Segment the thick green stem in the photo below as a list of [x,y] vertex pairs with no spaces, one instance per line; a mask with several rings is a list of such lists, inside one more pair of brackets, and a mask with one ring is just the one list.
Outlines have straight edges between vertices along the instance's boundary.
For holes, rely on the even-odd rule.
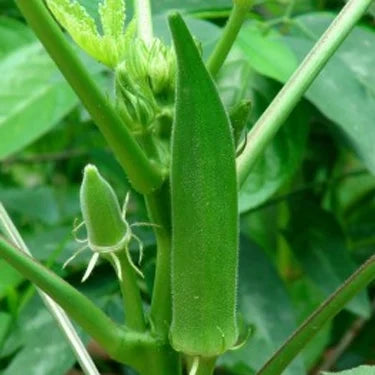
[[193,357],[188,357],[187,359],[190,367],[189,374],[196,375],[212,375],[214,372],[216,362],[217,358],[215,357],[211,358]]
[[150,316],[154,331],[163,338],[167,339],[171,320],[171,260],[171,248],[170,209],[170,204],[169,187],[166,183],[159,192],[150,195],[145,198],[151,222],[157,225],[155,232],[157,244],[156,272],[155,277]]
[[80,98],[112,149],[128,176],[135,189],[146,194],[160,187],[163,181],[163,177],[159,168],[150,162],[119,117],[112,106],[99,89],[75,53],[61,30],[51,16],[42,0],[16,0],[17,5],[32,28],[73,89]]
[[231,13],[228,21],[225,27],[222,35],[207,63],[207,67],[210,73],[214,76],[218,73],[229,53],[234,43],[244,21],[250,8],[250,1],[245,1],[243,5],[235,3],[233,9]]
[[256,375],[280,375],[284,370],[305,346],[319,331],[322,327],[344,308],[348,301],[375,279],[375,256],[373,256],[362,266],[334,293],[306,320],[272,357]]
[[124,302],[124,308],[126,319],[126,324],[129,328],[139,332],[146,332],[146,325],[143,308],[141,295],[140,290],[137,284],[137,277],[134,269],[126,256],[123,252],[119,257],[120,265],[121,265],[122,277],[120,284]]
[[135,5],[137,21],[138,36],[148,45],[152,44],[153,36],[153,32],[152,17],[150,0],[135,0]]
[[113,322],[86,297],[62,279],[39,263],[0,237],[0,257],[4,259],[25,277],[46,293],[64,309],[69,316],[73,319],[95,339],[114,358],[123,358],[127,353],[124,347],[132,347],[131,343],[127,342],[127,335],[132,338],[130,342],[136,341],[137,345],[142,344],[142,335],[134,335],[129,331],[125,332]]
[[240,186],[244,183],[258,157],[262,153],[278,130],[288,117],[298,102],[328,61],[350,32],[356,23],[366,11],[372,0],[349,0],[345,6],[303,61],[300,66],[288,81],[247,135],[247,144],[245,149],[241,155],[237,160],[238,180]]

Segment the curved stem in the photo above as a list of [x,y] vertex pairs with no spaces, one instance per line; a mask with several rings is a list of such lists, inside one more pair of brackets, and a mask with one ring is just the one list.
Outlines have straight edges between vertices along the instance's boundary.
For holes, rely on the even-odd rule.
[[62,279],[29,256],[25,254],[20,250],[6,241],[4,238],[0,237],[0,257],[4,259],[25,277],[31,281],[52,298],[65,310],[67,314],[81,326],[111,354],[115,354],[122,343],[123,338],[120,333],[121,329],[113,322],[86,297]]
[[375,279],[375,256],[373,256],[363,265],[333,294],[302,324],[278,350],[256,375],[280,375],[304,347],[319,331],[323,326],[344,308],[348,301]]
[[[59,305],[53,301],[50,297],[38,288],[37,290],[43,302],[48,310],[56,321],[58,325],[72,349],[83,371],[87,375],[100,375],[92,359],[69,318]],[[0,203],[0,229],[2,228],[6,236],[14,243],[26,254],[32,256],[27,246],[8,214],[1,202]]]
[[366,11],[372,0],[349,0],[345,6],[303,61],[299,67],[272,102],[247,135],[247,144],[245,149],[241,155],[237,160],[238,181],[240,186],[244,183],[258,157],[264,150],[280,127],[285,121],[305,92],[346,37],[359,19]]
[[234,43],[243,23],[247,16],[247,14],[250,9],[250,5],[242,6],[235,3],[231,13],[228,21],[224,29],[223,33],[212,54],[209,58],[207,63],[207,67],[210,73],[214,76],[218,73],[229,53],[233,44]]
[[163,177],[160,169],[150,162],[119,117],[112,106],[99,89],[66,39],[63,33],[53,19],[42,0],[16,0],[17,5],[28,22],[77,95],[78,95],[109,144],[128,176],[135,189],[142,193],[146,194],[160,187],[163,181]]
[[138,36],[144,41],[146,45],[151,45],[153,38],[153,31],[152,18],[151,5],[150,0],[135,0],[135,4],[137,21]]

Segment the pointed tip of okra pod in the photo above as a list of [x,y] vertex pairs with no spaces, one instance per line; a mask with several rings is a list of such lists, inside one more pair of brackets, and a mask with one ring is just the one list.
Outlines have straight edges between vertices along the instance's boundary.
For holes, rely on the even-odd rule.
[[169,26],[172,31],[177,28],[182,26],[186,24],[185,23],[182,16],[180,12],[176,11],[171,11],[168,16],[168,20]]

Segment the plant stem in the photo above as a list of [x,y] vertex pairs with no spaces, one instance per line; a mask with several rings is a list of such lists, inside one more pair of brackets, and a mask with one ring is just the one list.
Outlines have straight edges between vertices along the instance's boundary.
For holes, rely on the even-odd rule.
[[126,324],[129,328],[139,332],[146,332],[146,325],[144,315],[140,290],[137,284],[137,277],[135,271],[131,265],[125,253],[121,253],[118,258],[120,262],[122,274],[122,281],[120,281],[120,285],[122,293],[124,304],[124,311],[126,315]]
[[42,0],[16,0],[17,5],[28,22],[77,95],[78,95],[109,144],[128,176],[135,189],[142,193],[149,193],[159,187],[164,180],[160,170],[150,162],[119,117],[113,107],[101,92],[66,39],[63,33],[53,19]]
[[171,319],[171,282],[170,278],[171,272],[171,247],[170,210],[169,185],[166,183],[160,191],[151,195],[145,197],[150,219],[155,224],[159,226],[155,228],[157,247],[156,269],[150,316],[153,328],[157,334],[166,339],[168,336]]
[[[46,294],[37,288],[37,291],[46,307],[56,321],[58,325],[72,349],[83,371],[87,375],[100,375],[93,361],[73,325],[64,311]],[[3,228],[4,234],[26,254],[32,256],[27,246],[8,214],[1,202],[0,203],[0,229]]]
[[323,326],[344,308],[348,301],[375,279],[375,256],[373,256],[363,265],[333,294],[306,320],[278,350],[256,375],[280,375],[284,370],[305,346],[319,331]]
[[209,58],[207,63],[207,67],[210,73],[214,76],[218,73],[228,55],[235,40],[241,28],[241,27],[247,16],[247,14],[250,9],[250,4],[245,6],[241,6],[235,3],[231,13],[228,21],[224,29],[223,33],[212,54]]
[[258,157],[264,150],[278,130],[288,117],[298,102],[331,57],[352,29],[356,23],[365,12],[372,1],[373,0],[349,0],[340,13],[312,49],[295,72],[256,123],[247,135],[247,144],[245,149],[241,155],[237,160],[238,180],[240,186],[244,183]]
[[210,358],[194,357],[189,357],[187,358],[189,363],[190,369],[189,375],[212,375],[214,372],[217,357]]
[[[118,358],[119,354],[123,355],[121,347],[128,344],[125,337],[122,329],[113,322],[85,296],[79,292],[69,284],[55,274],[11,244],[0,236],[0,256],[8,262],[8,263],[52,298],[64,309],[69,316],[73,319],[93,337],[114,358]],[[142,342],[142,336],[135,336],[136,342]],[[132,331],[128,331],[130,336]]]
[[153,33],[152,16],[150,0],[135,0],[135,4],[137,21],[138,36],[144,41],[146,45],[150,45],[153,40]]

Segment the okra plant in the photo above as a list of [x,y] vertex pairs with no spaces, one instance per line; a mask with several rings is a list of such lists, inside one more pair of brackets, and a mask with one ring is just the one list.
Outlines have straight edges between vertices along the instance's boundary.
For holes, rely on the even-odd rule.
[[[245,323],[238,308],[238,290],[241,286],[239,198],[237,193],[251,174],[256,163],[312,83],[370,5],[371,0],[349,0],[342,10],[255,124],[248,130],[253,105],[251,96],[239,96],[229,106],[220,88],[221,73],[231,51],[235,53],[236,39],[253,6],[253,0],[234,0],[228,20],[216,45],[209,52],[191,32],[184,15],[173,11],[167,16],[171,40],[155,37],[149,0],[135,0],[132,17],[127,0],[103,0],[98,2],[96,20],[78,0],[15,0],[19,9],[103,135],[111,151],[126,174],[130,188],[125,196],[119,196],[106,178],[106,172],[91,163],[82,167],[82,182],[79,194],[82,221],[74,223],[73,232],[78,248],[71,257],[66,257],[64,267],[68,269],[81,254],[90,255],[81,281],[86,283],[95,277],[98,266],[109,263],[123,299],[124,322],[117,323],[80,291],[22,251],[22,243],[13,237],[8,217],[1,213],[5,229],[0,240],[0,256],[48,296],[46,304],[54,302],[107,352],[110,357],[141,375],[211,375],[229,353],[239,351],[245,346],[252,350],[252,328]],[[370,258],[313,313],[257,371],[258,375],[281,375],[314,336],[375,278],[375,258]],[[150,299],[145,298],[144,285],[148,270],[144,265],[146,243],[138,231],[140,227],[153,232],[156,242],[156,258]],[[111,90],[103,92],[78,56],[83,53],[95,60],[111,79]],[[129,217],[133,196],[143,196],[148,219],[139,221]],[[76,350],[79,362],[87,374],[98,373],[85,363],[80,352]],[[375,368],[359,369],[357,374],[375,374]],[[56,319],[63,325],[57,313]]]

